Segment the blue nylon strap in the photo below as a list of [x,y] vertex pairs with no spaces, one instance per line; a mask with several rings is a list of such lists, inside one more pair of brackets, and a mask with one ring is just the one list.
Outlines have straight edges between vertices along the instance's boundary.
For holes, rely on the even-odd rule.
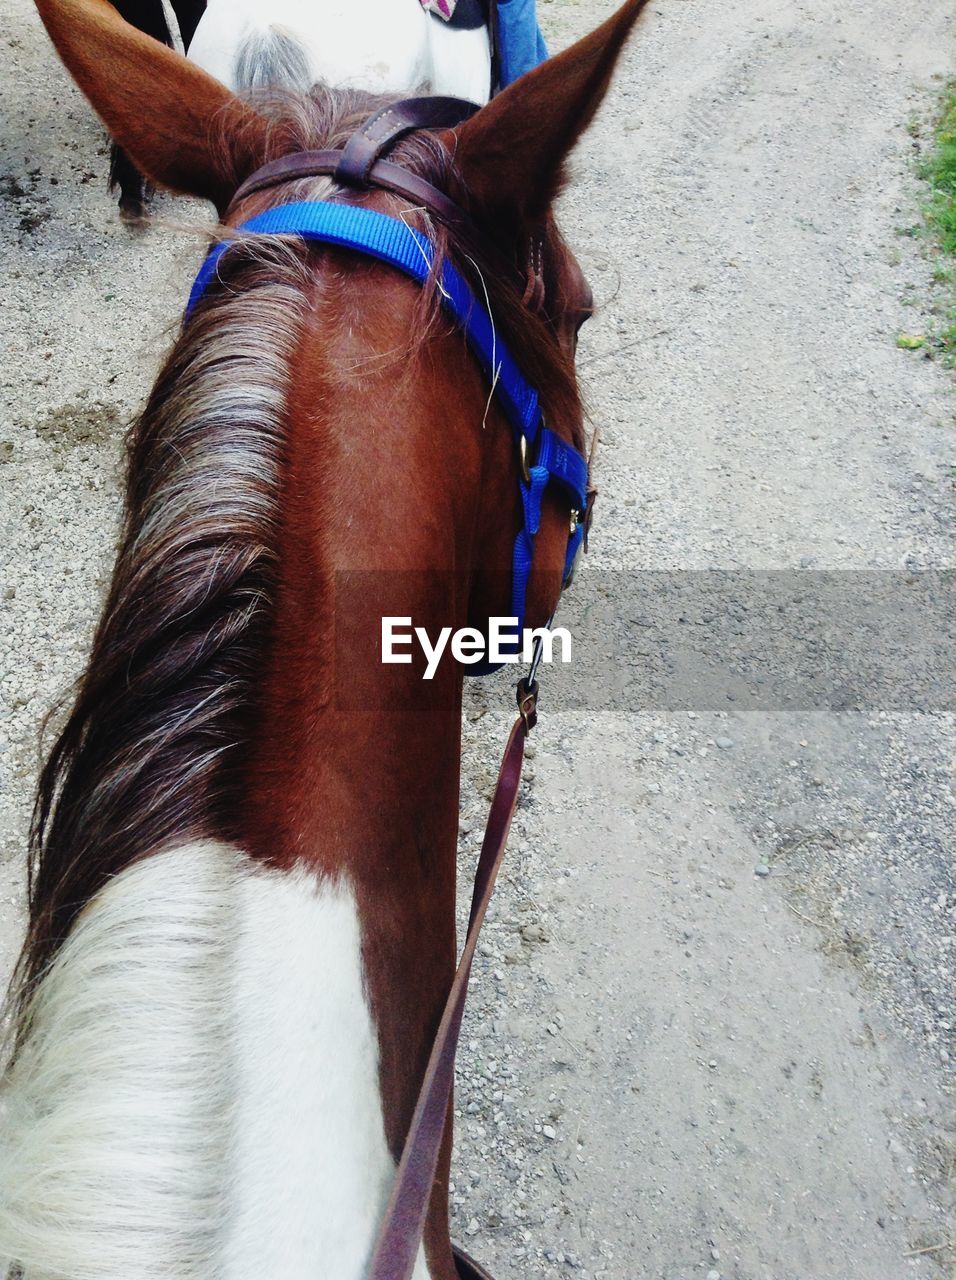
[[[519,632],[524,625],[527,587],[533,563],[534,539],[540,525],[542,497],[549,482],[558,482],[582,516],[587,506],[588,466],[583,456],[543,425],[537,393],[526,380],[506,347],[498,338],[489,314],[452,263],[443,263],[439,292],[442,304],[457,321],[486,378],[490,382],[517,441],[523,436],[534,449],[533,465],[529,468],[530,483],[520,482],[524,520],[515,542],[513,556],[512,615],[518,619]],[[241,225],[239,232],[263,235],[291,235],[364,253],[396,268],[420,284],[426,283],[435,252],[428,238],[397,219],[372,210],[324,202],[299,202],[275,207]],[[186,310],[187,319],[218,274],[221,259],[234,242],[226,240],[211,249],[192,287]],[[584,536],[581,525],[569,537],[564,574],[566,581]],[[485,663],[468,669],[470,674],[481,674],[498,668]]]
[[587,505],[588,465],[584,457],[575,449],[563,441],[547,427],[542,427],[534,465],[544,468],[552,479],[563,486],[573,500],[573,504],[582,514]]
[[[241,225],[239,232],[266,235],[290,235],[355,250],[389,264],[423,285],[429,276],[434,250],[428,238],[397,219],[372,210],[324,202],[300,202],[274,207]],[[542,420],[536,392],[525,379],[507,348],[498,338],[490,318],[454,265],[446,261],[442,270],[440,300],[458,322],[488,381],[494,384],[496,394],[517,439],[521,434],[534,443]],[[220,260],[232,242],[226,241],[212,248],[194,283],[186,309],[187,318],[217,275]]]
[[524,521],[516,539],[513,556],[512,597],[512,616],[517,617],[519,632],[523,627],[527,586],[533,562],[534,538],[540,526],[542,497],[548,482],[548,471],[536,465],[530,468],[530,484],[520,484]]

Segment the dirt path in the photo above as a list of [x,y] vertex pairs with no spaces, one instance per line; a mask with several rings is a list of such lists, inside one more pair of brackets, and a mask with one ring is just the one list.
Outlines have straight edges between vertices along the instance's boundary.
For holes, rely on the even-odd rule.
[[[953,1201],[954,934],[952,716],[900,703],[835,713],[798,698],[797,709],[742,709],[712,696],[688,711],[662,699],[641,712],[628,697],[591,719],[595,681],[554,680],[547,690],[528,798],[518,814],[512,860],[486,936],[461,1064],[455,1210],[457,1233],[498,1276],[605,1276],[609,1280],[887,1280],[955,1275]],[[930,269],[899,230],[916,220],[906,120],[951,68],[955,19],[912,1],[661,0],[634,44],[606,109],[578,160],[564,220],[605,306],[581,346],[591,408],[602,429],[602,497],[593,553],[566,614],[573,631],[600,599],[614,640],[640,667],[648,600],[640,570],[917,569],[952,564],[949,470],[954,461],[952,382],[935,366],[893,345],[897,331],[916,329]],[[121,431],[148,388],[198,254],[187,233],[157,226],[138,238],[121,229],[102,190],[103,137],[54,61],[26,0],[4,0],[8,74],[0,83],[0,252],[6,272],[0,445],[4,655],[0,671],[0,944],[6,966],[17,942],[23,845],[41,717],[81,664],[114,534]],[[510,702],[505,680],[471,687],[467,706],[462,861],[474,850]],[[557,45],[594,24],[608,6],[549,2],[542,18]],[[165,201],[161,213],[198,227],[205,211]]]

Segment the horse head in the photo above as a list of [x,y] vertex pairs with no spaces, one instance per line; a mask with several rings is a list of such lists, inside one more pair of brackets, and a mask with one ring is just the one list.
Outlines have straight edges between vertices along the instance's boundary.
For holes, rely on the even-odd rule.
[[[379,185],[341,183],[327,173],[295,174],[261,186],[254,175],[301,152],[341,150],[383,102],[355,93],[238,97],[186,60],[125,24],[106,0],[38,0],[41,15],[63,59],[114,136],[154,183],[213,201],[231,247],[220,253],[131,437],[125,523],[110,591],[75,705],[42,775],[34,836],[29,933],[22,959],[17,1051],[7,1075],[0,1180],[0,1255],[30,1276],[326,1276],[347,1280],[363,1276],[454,966],[461,668],[426,687],[416,666],[385,667],[377,652],[383,614],[410,616],[431,634],[511,612],[517,552],[534,489],[533,558],[520,601],[530,624],[550,617],[567,574],[572,500],[538,456],[524,456],[498,378],[498,341],[537,398],[556,459],[581,456],[585,426],[573,368],[576,331],[591,302],[552,213],[569,153],[597,110],[624,42],[646,0],[631,0],[601,27],[456,124],[398,137],[387,160],[463,212],[461,220]],[[413,234],[428,263],[420,283],[348,244],[255,230],[263,214],[320,202]],[[416,1276],[450,1280],[455,1274],[447,1234],[448,1125]],[[470,352],[444,294],[460,277],[491,325],[490,378]]]

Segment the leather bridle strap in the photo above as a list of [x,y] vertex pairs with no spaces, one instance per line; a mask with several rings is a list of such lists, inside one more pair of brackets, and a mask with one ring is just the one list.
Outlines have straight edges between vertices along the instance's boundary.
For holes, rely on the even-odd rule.
[[[523,296],[528,287],[528,274],[521,271],[479,231],[470,215],[459,205],[433,184],[393,162],[379,159],[373,163],[361,188],[378,188],[408,199],[415,208],[421,208],[450,230],[474,246],[480,259],[501,278],[507,280]],[[232,206],[251,194],[288,182],[318,176],[329,176],[338,181],[342,152],[334,149],[290,154],[271,162],[255,172],[235,193]],[[543,305],[543,284],[542,296],[535,300],[539,310]]]
[[419,129],[452,128],[470,118],[479,108],[473,102],[451,97],[426,97],[403,100],[380,109],[352,134],[343,149],[296,152],[280,157],[260,167],[238,187],[230,204],[231,209],[248,196],[288,182],[325,175],[339,184],[357,190],[382,189],[410,200],[474,246],[478,254],[498,276],[508,279],[523,295],[527,285],[526,275],[481,233],[465,210],[440,189],[400,165],[381,158],[399,139]]
[[478,105],[462,98],[432,96],[405,99],[388,105],[371,115],[349,138],[340,156],[340,163],[335,175],[338,181],[353,186],[366,184],[373,164],[402,137],[419,129],[451,128],[463,123],[478,111]]
[[[397,164],[381,159],[374,161],[360,184],[347,184],[380,188],[404,196],[431,213],[443,223],[456,230],[464,230],[475,236],[474,224],[462,208],[436,187]],[[340,167],[344,153],[338,149],[294,153],[281,157],[257,170],[237,191],[233,200],[234,204],[252,194],[283,183],[316,176],[329,176],[341,182]]]
[[431,1052],[390,1198],[367,1275],[367,1280],[411,1280],[419,1249],[452,1094],[456,1051],[473,958],[505,849],[517,798],[526,737],[536,722],[537,686],[522,680],[518,687],[519,714],[507,741],[479,857],[466,940]]
[[[478,105],[466,100],[450,97],[422,97],[406,99],[389,105],[372,114],[350,137],[343,149],[299,152],[283,156],[260,167],[238,187],[232,201],[233,205],[251,194],[291,180],[326,174],[343,185],[360,188],[382,185],[373,170],[384,154],[401,138],[419,129],[453,128],[477,113]],[[465,218],[464,213],[438,190],[419,178],[415,184],[405,181],[412,176],[401,169],[400,176],[390,171],[400,166],[389,166],[384,175],[399,184],[388,188],[402,194],[417,192],[412,198],[427,196],[427,204],[437,194],[458,217]]]

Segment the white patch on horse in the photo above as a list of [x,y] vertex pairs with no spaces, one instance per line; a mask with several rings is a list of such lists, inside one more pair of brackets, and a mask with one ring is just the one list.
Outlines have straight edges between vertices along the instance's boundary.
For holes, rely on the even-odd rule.
[[[250,45],[263,50],[267,67],[269,39],[287,46],[290,39],[298,42],[306,58],[312,82],[379,93],[421,92],[459,96],[483,104],[488,100],[490,87],[490,55],[487,29],[457,30],[426,14],[417,0],[297,0],[210,0],[189,49],[189,58],[234,90],[251,87],[240,82],[240,70],[249,63],[246,52]],[[281,76],[288,57],[277,57],[274,82],[278,87],[301,88],[299,74],[288,85]],[[256,83],[264,80],[261,70]]]
[[[272,1275],[287,1280],[362,1280],[395,1169],[386,1145],[378,1078],[377,1036],[365,998],[357,907],[348,883],[264,869],[230,846],[204,841],[147,858],[114,878],[84,909],[34,996],[30,1034],[0,1093],[0,1273],[19,1262],[26,1280],[246,1280]],[[414,1278],[429,1280],[421,1251]]]

